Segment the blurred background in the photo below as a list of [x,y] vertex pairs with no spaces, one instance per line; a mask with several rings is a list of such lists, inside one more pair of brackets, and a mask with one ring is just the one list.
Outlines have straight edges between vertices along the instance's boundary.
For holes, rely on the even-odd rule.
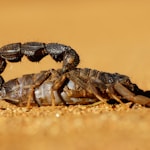
[[[137,1],[133,0],[120,1],[118,0],[110,1],[112,0],[75,0],[77,1],[69,0],[19,0],[10,1],[6,0],[0,0],[0,46],[11,43],[16,42],[38,41],[47,43],[52,42],[57,42],[69,45],[79,53],[81,61],[79,67],[87,67],[109,72],[116,72],[130,76],[131,80],[136,83],[142,88],[146,89],[150,89],[150,73],[149,69],[150,63],[149,56],[150,58],[150,2],[142,0]],[[38,63],[31,63],[24,57],[20,63],[9,63],[7,67],[2,75],[6,80],[17,77],[29,73],[37,72],[51,68],[59,68],[63,64],[54,62],[49,55]]]

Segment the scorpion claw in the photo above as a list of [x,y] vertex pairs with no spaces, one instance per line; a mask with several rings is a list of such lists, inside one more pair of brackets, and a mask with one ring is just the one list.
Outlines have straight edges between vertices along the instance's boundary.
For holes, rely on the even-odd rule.
[[145,106],[150,107],[150,98],[147,97],[142,95],[136,95],[130,91],[125,87],[121,84],[120,83],[116,83],[114,86],[115,90],[122,96],[126,99],[134,103],[137,103]]

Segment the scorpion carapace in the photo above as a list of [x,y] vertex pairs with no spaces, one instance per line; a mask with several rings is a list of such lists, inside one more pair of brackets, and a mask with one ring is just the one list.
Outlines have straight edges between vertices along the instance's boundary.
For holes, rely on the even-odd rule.
[[63,61],[63,64],[62,71],[65,72],[73,69],[80,63],[79,56],[74,49],[73,49],[69,46],[63,45],[65,44],[51,43],[47,43],[49,44],[38,42],[27,42],[22,44],[20,43],[14,43],[6,45],[0,48],[0,72],[1,74],[4,70],[6,66],[6,60],[10,62],[16,62],[21,61],[21,58],[25,55],[29,60],[33,62],[37,62],[47,55],[50,54],[53,59],[57,62],[59,62]]
[[143,90],[139,89],[137,85],[131,82],[128,76],[123,75],[116,73],[113,74],[85,68],[84,69],[78,68],[73,69],[73,70],[63,73],[61,69],[56,70],[52,69],[47,71],[43,71],[37,74],[32,74],[24,75],[23,77],[14,79],[7,82],[3,84],[0,93],[0,98],[20,106],[29,106],[35,104],[39,106],[44,105],[54,105],[67,104],[65,105],[74,104],[89,104],[94,103],[99,101],[106,102],[107,100],[114,99],[119,102],[123,104],[123,99],[134,103],[138,103],[145,106],[150,107],[150,98],[146,96],[145,92]]

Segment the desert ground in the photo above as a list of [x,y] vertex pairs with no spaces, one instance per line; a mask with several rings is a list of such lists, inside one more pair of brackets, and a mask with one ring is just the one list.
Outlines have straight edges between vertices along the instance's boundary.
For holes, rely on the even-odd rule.
[[[132,82],[137,84],[142,90],[150,90],[150,72],[149,70],[150,62],[149,58],[150,54],[150,18],[150,1],[142,0],[137,1],[133,0],[121,1],[116,0],[112,1],[92,0],[81,1],[39,0],[23,1],[15,0],[11,1],[5,0],[0,1],[0,19],[1,23],[0,28],[0,47],[10,43],[34,41],[48,43],[54,42],[69,45],[80,55],[80,63],[78,67],[95,69],[112,73],[117,72],[129,76]],[[59,106],[53,107],[49,106],[37,107],[33,107],[29,110],[24,107],[18,107],[1,100],[0,103],[0,150],[7,150],[12,149],[19,150],[34,149],[38,150],[43,149],[68,149],[72,150],[79,149],[107,149],[105,150],[122,149],[137,150],[150,149],[150,145],[149,141],[150,137],[150,115],[149,117],[150,109],[139,105],[129,108],[130,103],[115,105],[104,104],[94,105]],[[4,77],[5,81],[30,73],[36,73],[42,70],[46,70],[50,68],[60,68],[63,63],[57,63],[49,56],[47,56],[37,63],[30,62],[24,56],[21,62],[15,63],[8,63],[6,68],[1,75]]]

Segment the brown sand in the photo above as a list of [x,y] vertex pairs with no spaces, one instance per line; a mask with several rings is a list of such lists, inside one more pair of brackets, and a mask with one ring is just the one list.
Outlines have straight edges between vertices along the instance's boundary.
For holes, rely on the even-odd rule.
[[[110,72],[118,72],[130,76],[132,81],[145,90],[150,89],[150,84],[149,79],[150,73],[149,69],[150,63],[149,59],[150,53],[150,8],[149,10],[150,2],[145,0],[141,0],[137,1],[133,0],[128,1],[103,1],[97,0],[75,1],[63,0],[65,1],[32,0],[28,2],[24,0],[20,1],[19,0],[7,1],[2,0],[0,3],[0,17],[1,23],[0,28],[1,46],[9,43],[18,42],[36,41],[49,42],[54,42],[63,43],[72,46],[80,54],[81,62],[79,67],[87,67]],[[128,104],[124,106],[117,105],[115,109],[108,105],[90,106],[80,106],[58,107],[54,109],[50,107],[34,107],[28,113],[25,108],[20,108],[1,101],[0,106],[0,149],[37,149],[72,149],[130,149],[135,150],[146,149],[150,149],[150,145],[149,141],[150,137],[150,129],[149,125],[150,119],[149,114],[150,109],[145,108],[138,106],[132,109],[128,109]],[[39,63],[30,63],[27,59],[23,58],[22,62],[18,63],[9,63],[6,69],[2,75],[6,80],[17,77],[27,73],[38,72],[50,68],[56,68],[61,67],[61,64],[57,64],[48,56]]]

